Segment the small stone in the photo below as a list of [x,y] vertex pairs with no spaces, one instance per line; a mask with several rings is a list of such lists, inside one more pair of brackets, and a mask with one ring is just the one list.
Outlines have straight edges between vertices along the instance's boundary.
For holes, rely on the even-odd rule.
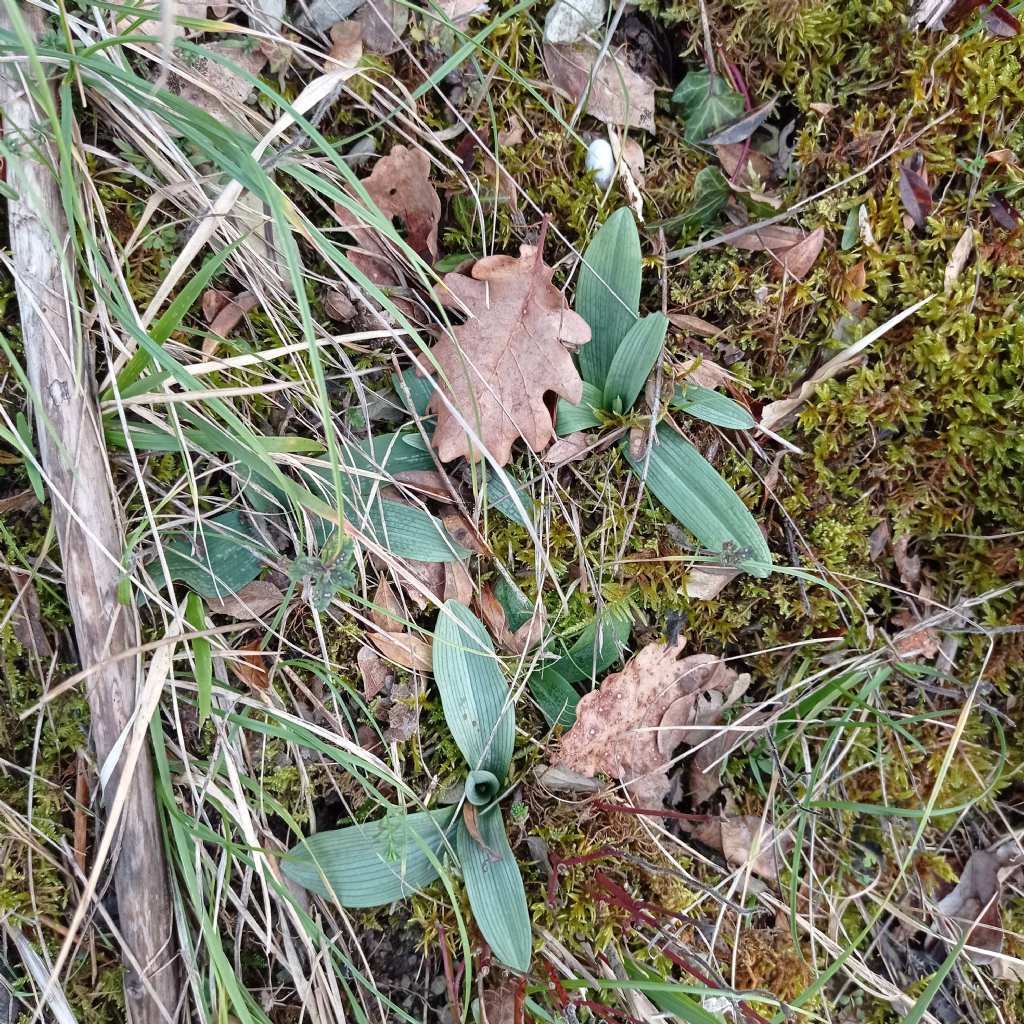
[[607,14],[607,0],[556,0],[545,18],[544,39],[545,44],[571,44],[603,25]]
[[604,191],[611,183],[615,170],[615,156],[609,143],[604,138],[595,138],[590,144],[587,151],[586,166],[587,170],[593,172],[595,183]]

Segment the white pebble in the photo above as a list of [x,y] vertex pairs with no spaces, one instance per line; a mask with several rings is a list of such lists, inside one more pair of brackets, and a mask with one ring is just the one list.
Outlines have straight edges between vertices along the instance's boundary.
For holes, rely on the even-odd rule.
[[615,170],[615,159],[613,151],[609,143],[601,138],[596,138],[590,144],[587,152],[586,165],[587,171],[593,171],[596,184],[603,190],[610,186]]

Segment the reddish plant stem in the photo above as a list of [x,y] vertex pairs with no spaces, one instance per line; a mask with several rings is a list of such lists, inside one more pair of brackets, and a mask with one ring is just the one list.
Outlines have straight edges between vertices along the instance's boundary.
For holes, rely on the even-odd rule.
[[438,935],[443,965],[450,1001],[449,1005],[453,1024],[458,1024],[461,1020],[461,1013],[456,980],[449,954],[447,944],[446,931],[443,924],[438,924]]

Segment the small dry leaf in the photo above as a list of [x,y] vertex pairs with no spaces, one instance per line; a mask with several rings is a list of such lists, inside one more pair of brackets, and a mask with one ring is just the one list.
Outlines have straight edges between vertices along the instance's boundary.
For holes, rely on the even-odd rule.
[[948,295],[952,292],[954,287],[969,259],[974,245],[974,234],[972,229],[969,225],[961,235],[952,252],[944,272],[944,294]]
[[338,22],[330,28],[331,47],[323,70],[328,73],[344,69],[354,69],[358,64],[362,56],[362,47],[363,25],[355,20]]
[[542,459],[543,464],[558,467],[583,458],[593,443],[589,435],[584,432],[576,432],[558,439],[545,454]]
[[189,79],[179,75],[172,76],[170,84],[182,99],[196,106],[227,127],[245,130],[238,118],[240,108],[250,96],[254,88],[249,80],[218,61],[213,55],[226,58],[238,67],[254,76],[261,72],[268,58],[260,49],[247,50],[235,45],[212,43],[199,46],[204,55],[196,56],[189,54],[186,69]]
[[713,146],[725,177],[744,187],[761,186],[772,176],[772,163],[768,157],[743,142]]
[[204,291],[201,301],[201,307],[204,319],[207,324],[211,324],[217,315],[232,299],[232,293],[226,289],[210,288]]
[[418,706],[415,689],[406,683],[394,688],[392,694],[393,702],[388,712],[389,727],[384,734],[388,742],[404,742],[410,739],[416,733],[418,725]]
[[380,631],[370,634],[369,639],[386,658],[403,668],[426,672],[432,671],[432,645],[420,637],[405,633]]
[[499,647],[507,653],[519,655],[536,646],[541,640],[546,619],[543,606],[538,602],[530,619],[513,633],[508,627],[504,608],[495,596],[489,583],[483,589],[477,603],[481,618]]
[[280,607],[284,595],[277,586],[268,581],[257,580],[248,584],[234,595],[209,598],[206,603],[211,613],[238,619],[258,618]]
[[14,494],[8,497],[0,499],[0,514],[5,514],[16,511],[24,511],[35,507],[38,503],[38,499],[33,490],[29,488]]
[[[520,257],[490,256],[475,263],[471,277],[451,273],[444,276],[448,304],[457,307],[460,302],[472,316],[435,344],[432,354],[449,383],[443,386],[451,403],[474,428],[499,465],[508,464],[513,443],[521,437],[534,452],[545,448],[554,435],[552,416],[544,395],[551,390],[574,405],[582,399],[582,382],[566,345],[579,346],[590,340],[590,329],[581,317],[569,309],[563,294],[552,283],[553,269],[543,262],[543,232],[537,248],[523,244]],[[434,395],[430,408],[438,417],[433,442],[443,462],[463,456],[474,461],[482,455],[451,411]]]
[[685,592],[689,598],[702,601],[711,600],[718,596],[727,585],[740,575],[739,571],[724,569],[709,569],[697,566],[690,570],[685,583]]
[[29,574],[18,570],[9,570],[14,585],[18,595],[17,604],[10,621],[16,639],[25,651],[34,653],[40,660],[49,659],[54,652],[44,627],[39,599],[33,580]]
[[346,323],[354,319],[357,314],[357,309],[347,295],[339,289],[330,289],[323,299],[323,308],[328,317],[337,322]]
[[872,562],[876,562],[881,556],[887,547],[891,539],[891,529],[888,519],[883,519],[879,523],[873,530],[869,538],[869,556]]
[[641,805],[659,809],[670,785],[666,766],[677,744],[708,738],[706,733],[688,731],[700,722],[699,696],[710,691],[730,692],[739,677],[721,659],[704,653],[681,658],[682,644],[675,647],[652,642],[635,655],[620,672],[609,675],[597,690],[585,695],[579,703],[575,724],[565,736],[552,763],[591,777],[600,772],[623,781],[634,800]]
[[357,665],[362,679],[364,696],[367,701],[371,701],[380,693],[387,688],[393,679],[393,675],[387,666],[377,653],[364,644],[359,650],[356,657]]
[[813,266],[822,248],[824,237],[824,229],[819,227],[795,245],[778,253],[777,254],[788,274],[801,282]]
[[525,995],[525,980],[503,973],[496,981],[495,976],[498,972],[492,969],[488,981],[488,985],[481,994],[482,1024],[519,1024],[522,1014],[517,1020],[517,1004],[520,1000],[520,992]]
[[903,608],[893,616],[893,623],[905,632],[894,639],[893,646],[902,661],[911,661],[920,658],[930,661],[937,657],[941,648],[941,641],[938,633],[933,628],[920,625],[919,617],[910,609]]
[[574,45],[545,44],[543,49],[545,66],[551,84],[575,103],[586,97],[584,112],[605,123],[650,131],[654,130],[654,83],[633,71],[625,61],[612,52],[607,52],[594,73],[594,64],[600,50],[589,41]]
[[921,581],[921,573],[922,565],[920,556],[909,554],[910,535],[902,534],[893,541],[894,558],[901,582],[908,591],[914,594],[918,593]]
[[354,18],[362,27],[362,42],[366,49],[384,55],[390,55],[400,49],[402,45],[401,38],[409,24],[409,7],[398,0],[369,0],[355,13]]
[[255,295],[248,291],[243,291],[228,300],[217,313],[210,325],[210,334],[203,342],[202,353],[209,358],[215,355],[221,341],[228,338],[246,314],[256,308],[260,303]]
[[933,206],[932,190],[928,181],[923,154],[916,153],[899,165],[899,193],[904,207],[914,226],[920,229],[925,225]]
[[806,236],[801,228],[775,224],[754,229],[750,232],[731,240],[729,244],[736,248],[754,252],[765,251],[777,251],[789,249],[803,241]]
[[780,833],[773,826],[762,821],[761,817],[755,815],[731,817],[709,822],[697,829],[694,834],[698,839],[714,849],[721,850],[728,864],[736,868],[749,869],[752,873],[769,882],[778,881],[779,871],[793,846],[793,840],[789,831]]
[[967,945],[977,948],[967,950],[968,957],[975,963],[988,964],[1002,948],[1001,912],[1002,884],[1023,863],[1017,841],[1011,839],[995,845],[992,849],[972,852],[954,889],[937,904],[937,912],[955,921],[960,932],[968,930]]
[[835,105],[833,104],[822,102],[811,102],[808,105],[811,110],[823,117],[827,116],[835,109]]
[[452,507],[440,514],[441,521],[449,535],[460,545],[467,550],[483,555],[492,555],[491,550],[475,525],[457,508]]
[[[424,150],[395,145],[388,156],[380,159],[369,176],[361,180],[362,184],[385,219],[401,223],[405,240],[413,250],[430,264],[437,259],[437,234],[441,211],[440,197],[429,179],[430,159]],[[355,266],[380,287],[394,287],[399,281],[393,265],[395,258],[375,230],[366,226],[359,218],[339,204],[334,208],[339,222],[356,240],[356,247],[349,251],[349,257]]]
[[403,609],[387,579],[382,577],[372,598],[372,606],[368,613],[370,620],[377,626],[386,631],[401,631],[405,617]]
[[473,580],[465,563],[460,561],[445,563],[445,577],[443,597],[446,602],[453,599],[467,606],[471,604],[474,594],[474,585]]
[[451,489],[442,475],[435,470],[404,470],[394,474],[394,480],[412,490],[431,498],[447,502],[451,500],[452,494]]
[[266,692],[270,686],[269,674],[267,670],[265,658],[261,652],[259,640],[255,640],[239,649],[235,657],[228,660],[228,666],[234,674],[241,682],[257,692]]
[[679,313],[670,313],[666,315],[672,325],[684,331],[700,337],[713,337],[722,333],[722,329],[696,316]]
[[735,379],[734,375],[718,364],[706,358],[694,357],[678,369],[678,376],[690,383],[714,390]]
[[435,0],[437,7],[457,26],[461,27],[473,17],[486,15],[488,11],[488,3],[484,0]]

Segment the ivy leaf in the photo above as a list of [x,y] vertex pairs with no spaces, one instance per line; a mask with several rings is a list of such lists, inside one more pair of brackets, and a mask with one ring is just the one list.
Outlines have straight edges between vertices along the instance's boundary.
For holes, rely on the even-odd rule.
[[726,205],[730,192],[729,182],[717,167],[707,167],[698,172],[694,180],[693,197],[684,217],[687,224],[697,227],[703,227],[716,219]]
[[688,72],[673,95],[673,101],[679,105],[686,122],[684,139],[693,145],[702,142],[717,132],[741,118],[744,112],[744,102],[742,96],[730,87],[721,75],[712,76],[707,69]]

